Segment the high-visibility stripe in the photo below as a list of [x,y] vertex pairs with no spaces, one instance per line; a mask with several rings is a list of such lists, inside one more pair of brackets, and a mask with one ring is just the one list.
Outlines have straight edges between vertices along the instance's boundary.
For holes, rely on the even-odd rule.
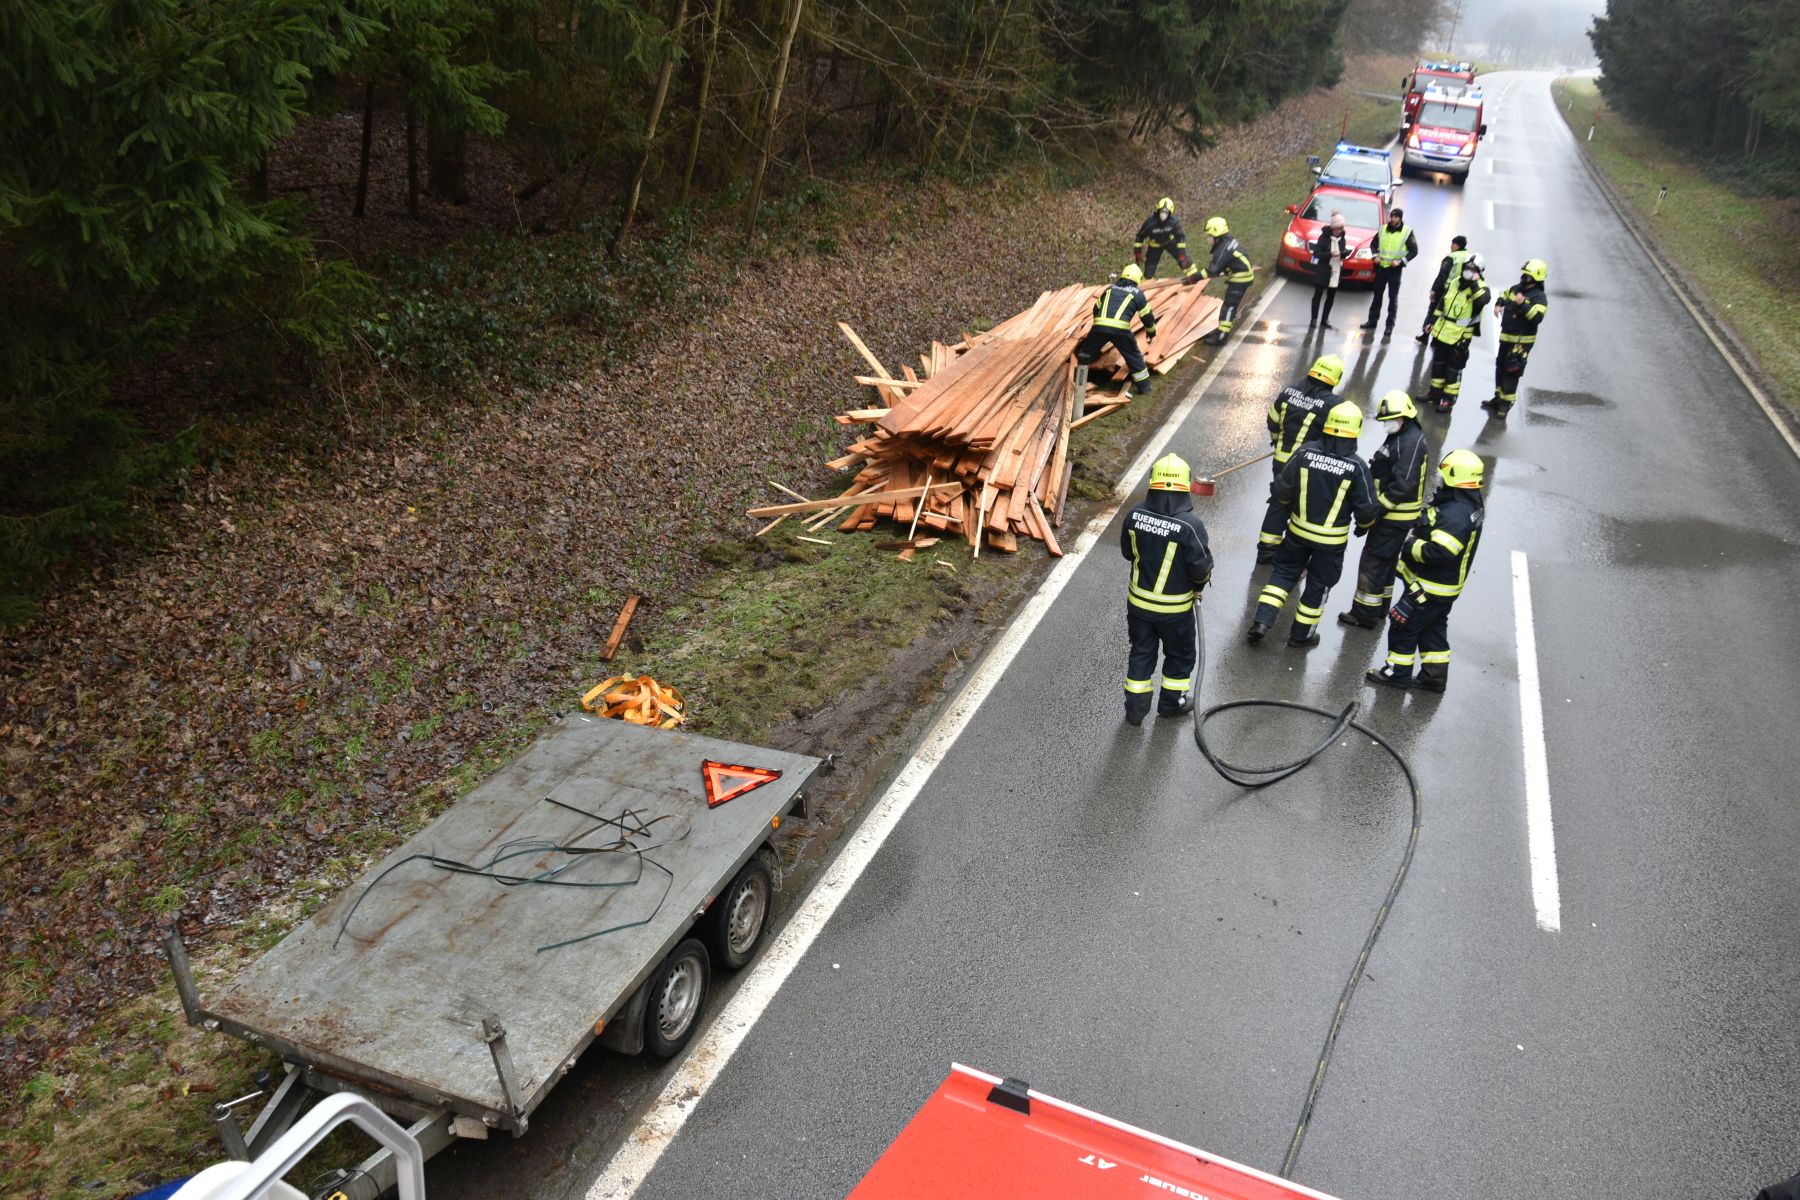
[[1162,680],[1162,687],[1169,691],[1187,691],[1191,689],[1192,683],[1192,677],[1177,679],[1172,679],[1165,676]]
[[1354,595],[1353,603],[1365,606],[1384,606],[1390,601],[1392,589],[1391,584],[1388,590],[1380,594],[1358,591]]
[[1191,598],[1184,600],[1174,600],[1163,602],[1157,602],[1146,600],[1134,595],[1128,597],[1128,603],[1131,607],[1160,615],[1177,615],[1191,612],[1193,602]]
[[1279,609],[1284,605],[1289,594],[1286,590],[1270,585],[1265,585],[1259,596],[1258,604],[1266,604]]
[[1139,680],[1127,678],[1124,683],[1124,690],[1130,694],[1148,694],[1154,692],[1154,680]]
[[1387,656],[1387,661],[1391,666],[1411,669],[1415,662],[1416,654],[1390,651]]
[[[1302,421],[1292,441],[1284,446],[1278,431],[1276,442],[1276,460],[1283,463],[1289,460],[1306,441],[1307,435],[1317,415],[1317,412],[1309,412]],[[1285,411],[1282,418],[1285,425]]]
[[1279,546],[1283,540],[1283,536],[1279,533],[1273,533],[1261,532],[1258,539],[1261,545],[1270,546]]
[[1349,537],[1349,525],[1335,525],[1352,481],[1347,478],[1339,481],[1336,492],[1324,523],[1314,523],[1302,515],[1310,511],[1309,494],[1310,469],[1304,468],[1300,472],[1300,485],[1298,503],[1289,520],[1289,530],[1313,542],[1326,545],[1346,544]]
[[1461,554],[1464,548],[1463,542],[1445,530],[1433,528],[1430,534],[1430,540],[1454,554]]
[[1419,663],[1427,665],[1449,664],[1451,658],[1451,652],[1447,650],[1438,651],[1420,652],[1419,657]]
[[1128,586],[1128,603],[1133,607],[1159,614],[1179,614],[1191,610],[1195,593],[1191,589],[1181,593],[1167,593],[1162,590],[1172,570],[1177,555],[1177,545],[1173,541],[1166,543],[1163,559],[1154,589],[1141,587],[1138,581],[1142,571],[1142,560],[1135,528],[1127,531],[1132,550],[1133,567],[1131,580]]
[[1176,557],[1176,544],[1172,541],[1168,541],[1165,547],[1165,553],[1152,591],[1152,598],[1161,598],[1164,593],[1164,588]]
[[1513,334],[1501,332],[1498,339],[1503,343],[1528,345],[1534,344],[1537,339],[1537,334]]
[[1296,621],[1307,623],[1315,623],[1323,617],[1323,607],[1312,607],[1301,603],[1296,610]]

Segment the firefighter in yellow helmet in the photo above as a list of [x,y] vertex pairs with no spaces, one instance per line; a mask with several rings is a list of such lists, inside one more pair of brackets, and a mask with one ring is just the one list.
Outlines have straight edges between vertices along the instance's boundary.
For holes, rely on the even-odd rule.
[[1344,374],[1344,361],[1337,354],[1325,354],[1316,359],[1302,383],[1285,385],[1267,410],[1266,421],[1273,451],[1271,497],[1259,535],[1257,563],[1269,563],[1283,540],[1288,521],[1288,506],[1274,498],[1273,487],[1292,456],[1306,443],[1319,436],[1327,412],[1341,401],[1335,390]]
[[1156,318],[1141,287],[1144,272],[1133,262],[1125,266],[1112,284],[1101,290],[1095,302],[1092,325],[1075,350],[1077,363],[1085,370],[1110,346],[1118,350],[1125,363],[1133,390],[1142,396],[1151,390],[1151,374],[1132,328],[1134,319],[1141,320],[1146,340],[1155,340]]
[[1395,688],[1415,687],[1434,692],[1445,691],[1451,654],[1448,633],[1449,612],[1464,589],[1484,523],[1483,481],[1484,463],[1472,450],[1456,448],[1444,456],[1439,467],[1441,485],[1403,545],[1399,560],[1401,594],[1390,612],[1387,664],[1366,674],[1369,682]]
[[1499,346],[1496,361],[1496,383],[1494,396],[1481,405],[1495,417],[1504,421],[1516,400],[1517,388],[1536,340],[1539,326],[1547,311],[1546,281],[1548,269],[1545,260],[1534,258],[1522,264],[1520,280],[1496,302],[1494,311],[1500,315]]
[[1484,281],[1485,267],[1481,255],[1472,253],[1461,264],[1459,272],[1447,280],[1430,331],[1430,390],[1426,399],[1440,412],[1451,412],[1460,394],[1462,374],[1467,365],[1472,341],[1479,335],[1482,311],[1489,298],[1489,291]]
[[1190,259],[1184,232],[1175,214],[1175,206],[1171,197],[1162,197],[1150,215],[1141,225],[1134,243],[1134,263],[1141,267],[1146,278],[1155,278],[1162,254],[1171,252],[1182,273],[1184,285],[1200,282],[1200,269]]
[[1120,534],[1121,555],[1131,564],[1127,595],[1127,625],[1130,647],[1124,694],[1126,722],[1139,726],[1149,712],[1156,686],[1159,651],[1161,658],[1161,691],[1157,707],[1160,716],[1180,716],[1192,711],[1197,647],[1193,609],[1210,577],[1213,563],[1205,527],[1192,509],[1189,464],[1173,453],[1154,463],[1145,499],[1126,514]]
[[1217,328],[1206,340],[1212,345],[1222,345],[1233,331],[1244,294],[1256,277],[1253,265],[1223,217],[1213,216],[1205,222],[1204,231],[1212,240],[1212,252],[1208,267],[1198,277],[1202,284],[1213,276],[1224,275],[1226,285]]
[[1274,487],[1274,497],[1288,512],[1287,534],[1275,554],[1269,579],[1262,589],[1247,639],[1254,645],[1263,639],[1303,575],[1305,581],[1287,641],[1290,646],[1309,647],[1319,643],[1318,626],[1327,594],[1341,576],[1345,552],[1353,525],[1359,536],[1368,531],[1381,513],[1367,463],[1355,452],[1363,415],[1355,403],[1343,400],[1328,412],[1319,438],[1305,445],[1289,459]]
[[1383,514],[1367,537],[1358,566],[1356,591],[1351,609],[1338,615],[1338,623],[1355,628],[1372,629],[1379,628],[1390,607],[1400,551],[1407,534],[1422,514],[1430,474],[1429,450],[1414,402],[1407,392],[1395,388],[1382,396],[1375,415],[1388,434],[1370,461],[1371,473]]

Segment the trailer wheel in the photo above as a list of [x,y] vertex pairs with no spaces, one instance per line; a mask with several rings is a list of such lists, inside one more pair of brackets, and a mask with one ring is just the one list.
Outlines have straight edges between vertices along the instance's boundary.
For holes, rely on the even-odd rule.
[[650,980],[644,1023],[645,1048],[654,1056],[667,1059],[679,1053],[694,1031],[709,988],[711,969],[705,944],[690,937],[678,944],[656,969]]
[[766,863],[753,856],[741,869],[707,911],[704,923],[704,938],[714,960],[724,967],[735,970],[747,964],[758,948],[766,926],[773,893],[773,877]]

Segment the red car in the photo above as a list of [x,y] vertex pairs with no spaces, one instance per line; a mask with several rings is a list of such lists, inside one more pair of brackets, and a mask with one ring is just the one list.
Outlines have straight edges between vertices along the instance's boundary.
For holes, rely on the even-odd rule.
[[1292,218],[1283,236],[1277,263],[1277,268],[1312,280],[1314,271],[1312,250],[1322,229],[1329,224],[1332,212],[1341,212],[1345,218],[1346,230],[1352,253],[1342,272],[1339,283],[1372,283],[1374,279],[1374,262],[1371,245],[1378,231],[1385,222],[1387,205],[1380,194],[1332,185],[1314,187],[1304,207],[1290,204],[1287,209]]

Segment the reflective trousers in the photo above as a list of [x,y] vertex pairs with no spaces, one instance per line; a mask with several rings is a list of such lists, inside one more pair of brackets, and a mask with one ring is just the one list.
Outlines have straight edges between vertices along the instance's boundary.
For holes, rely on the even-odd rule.
[[[1280,545],[1284,541],[1289,515],[1288,505],[1275,499],[1272,480],[1269,500],[1259,535],[1259,550],[1266,550]],[[1277,458],[1271,458],[1273,479],[1278,480],[1286,464]]]
[[1394,605],[1389,625],[1387,661],[1395,678],[1411,678],[1416,664],[1420,677],[1442,684],[1446,681],[1451,654],[1448,636],[1448,621],[1454,601],[1427,596],[1422,604],[1404,592]]
[[1171,715],[1191,691],[1198,654],[1193,610],[1179,614],[1153,614],[1127,604],[1127,628],[1130,645],[1126,680],[1124,685],[1126,713],[1138,719],[1149,712],[1156,685],[1159,651],[1162,660],[1160,696],[1157,707],[1162,714]]
[[1222,343],[1234,329],[1238,313],[1244,296],[1252,281],[1226,283],[1217,330],[1214,336],[1215,344]]
[[1467,361],[1469,342],[1464,342],[1453,345],[1434,338],[1431,342],[1432,355],[1430,367],[1430,389],[1429,396],[1431,400],[1446,399],[1453,405],[1460,394],[1462,373]]
[[1329,590],[1340,579],[1346,546],[1324,546],[1290,533],[1275,552],[1269,579],[1262,589],[1253,620],[1264,625],[1272,625],[1289,598],[1294,585],[1304,576],[1305,580],[1290,632],[1290,639],[1308,637],[1320,621]]
[[1380,520],[1367,536],[1358,566],[1356,591],[1353,603],[1354,614],[1366,622],[1378,622],[1385,618],[1392,601],[1398,558],[1410,526],[1407,522]]
[[1085,366],[1093,363],[1109,345],[1116,347],[1125,361],[1134,389],[1141,394],[1150,391],[1150,372],[1134,334],[1127,330],[1097,326],[1092,328],[1076,347],[1076,358],[1078,363]]
[[1380,319],[1384,295],[1387,299],[1386,331],[1391,332],[1395,324],[1401,280],[1404,268],[1400,266],[1386,267],[1376,266],[1373,291],[1367,322],[1372,325]]
[[1509,408],[1516,400],[1517,387],[1526,367],[1531,349],[1530,344],[1502,343],[1496,359],[1496,370],[1495,399]]

